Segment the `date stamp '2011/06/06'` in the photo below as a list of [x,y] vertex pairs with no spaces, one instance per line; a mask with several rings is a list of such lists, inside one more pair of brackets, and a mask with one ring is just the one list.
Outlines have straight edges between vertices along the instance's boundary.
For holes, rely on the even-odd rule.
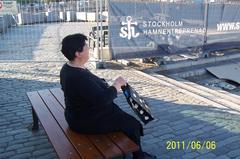
[[205,140],[207,141],[192,140],[186,141],[172,140],[168,140],[170,141],[166,141],[166,149],[169,150],[199,150],[207,149],[208,150],[215,150],[217,147],[217,145],[215,141]]

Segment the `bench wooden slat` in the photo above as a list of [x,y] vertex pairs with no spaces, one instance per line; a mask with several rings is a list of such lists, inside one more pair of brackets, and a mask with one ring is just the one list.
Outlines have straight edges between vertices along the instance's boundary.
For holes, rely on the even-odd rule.
[[124,154],[126,154],[130,152],[133,152],[139,150],[139,147],[135,145],[137,144],[135,143],[124,135],[123,133],[119,132],[113,132],[115,133],[110,133],[108,134],[109,138],[111,138],[112,141],[122,150]]
[[91,159],[102,159],[103,157],[95,147],[89,140],[85,135],[82,135],[73,131],[68,128],[68,125],[65,119],[64,114],[64,110],[63,108],[53,95],[51,93],[49,90],[43,90],[39,91],[39,93],[42,98],[45,102],[47,106],[50,110],[52,113],[52,114],[59,123],[59,124],[69,139],[73,144],[78,151],[82,158]]
[[65,107],[64,94],[62,90],[60,89],[62,88],[54,88],[50,89],[51,92],[54,96],[65,109]]
[[120,150],[118,146],[117,146],[112,142],[110,138],[109,138],[105,135],[88,135],[89,139],[93,142],[102,153],[104,156],[104,157],[108,159],[108,158],[112,158],[117,156],[121,156],[123,155],[121,150]]
[[81,159],[81,157],[80,157],[75,149],[66,137],[59,126],[55,121],[55,120],[45,105],[41,98],[37,92],[28,92],[27,95],[38,117],[41,118],[41,123],[45,130],[53,146],[59,157],[59,158],[64,159]]

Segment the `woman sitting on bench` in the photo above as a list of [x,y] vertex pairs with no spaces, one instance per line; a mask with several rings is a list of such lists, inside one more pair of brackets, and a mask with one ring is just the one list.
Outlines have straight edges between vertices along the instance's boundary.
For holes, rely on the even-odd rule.
[[141,146],[140,138],[143,134],[143,128],[140,122],[130,115],[120,109],[113,101],[117,96],[117,92],[121,91],[121,86],[125,86],[126,82],[121,76],[117,78],[114,82],[112,86],[109,86],[104,79],[102,79],[93,74],[88,70],[84,66],[87,62],[89,58],[89,49],[86,43],[87,37],[82,34],[76,34],[72,35],[69,35],[63,39],[62,44],[62,48],[61,50],[63,54],[69,61],[65,64],[63,66],[60,73],[60,82],[64,93],[66,109],[65,110],[65,117],[68,124],[71,129],[75,131],[80,133],[95,134],[106,133],[118,131],[124,132],[125,134],[137,144],[139,145],[139,151],[133,153],[133,159],[141,159],[152,158],[152,156],[142,151]]

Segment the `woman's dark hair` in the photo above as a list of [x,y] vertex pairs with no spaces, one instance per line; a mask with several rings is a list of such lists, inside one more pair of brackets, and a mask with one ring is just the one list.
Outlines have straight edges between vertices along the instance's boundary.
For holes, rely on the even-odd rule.
[[66,58],[70,61],[74,60],[76,51],[82,52],[83,50],[84,44],[85,46],[85,40],[86,42],[87,38],[85,35],[81,34],[71,34],[73,35],[69,35],[65,37],[62,41],[62,47],[61,51]]

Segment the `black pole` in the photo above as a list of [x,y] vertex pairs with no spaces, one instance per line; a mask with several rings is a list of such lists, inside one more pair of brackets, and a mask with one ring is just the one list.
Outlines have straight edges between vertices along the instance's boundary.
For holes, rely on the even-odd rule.
[[204,27],[205,31],[204,34],[204,38],[203,45],[206,45],[207,41],[207,36],[208,22],[209,7],[209,3],[207,1],[205,4],[204,20]]

